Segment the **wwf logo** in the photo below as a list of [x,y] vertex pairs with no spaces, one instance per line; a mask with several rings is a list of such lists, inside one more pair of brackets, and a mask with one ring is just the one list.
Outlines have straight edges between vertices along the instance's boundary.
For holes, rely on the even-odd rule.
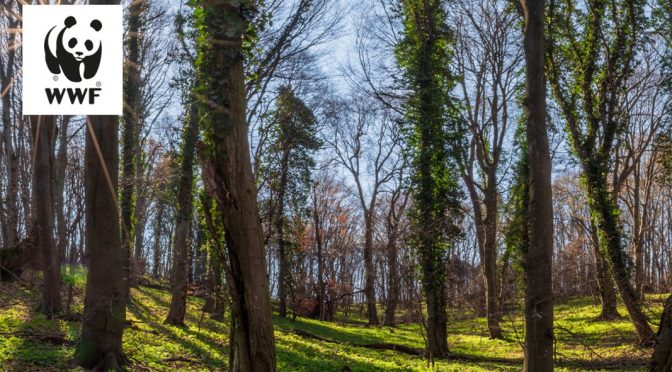
[[[74,16],[68,16],[61,26],[55,26],[50,29],[44,40],[44,45],[46,65],[52,73],[57,75],[62,72],[70,82],[80,82],[84,79],[92,79],[98,71],[100,65],[102,53],[102,43],[98,33],[102,28],[102,23],[95,19],[88,24],[79,24]],[[56,35],[53,31],[59,27],[62,27],[54,43],[52,39]],[[49,45],[55,45],[55,50]]]

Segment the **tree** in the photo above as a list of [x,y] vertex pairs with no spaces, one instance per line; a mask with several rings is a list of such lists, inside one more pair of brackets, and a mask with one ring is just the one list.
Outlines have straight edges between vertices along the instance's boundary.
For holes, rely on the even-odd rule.
[[[633,72],[637,51],[640,47],[646,21],[644,13],[645,2],[637,0],[619,0],[610,5],[598,1],[589,3],[585,13],[574,8],[572,3],[558,2],[550,9],[548,59],[548,75],[554,95],[566,121],[566,126],[572,150],[582,169],[582,180],[593,222],[598,229],[598,238],[601,250],[608,259],[610,270],[636,332],[638,343],[643,345],[652,342],[653,333],[641,308],[641,302],[630,280],[631,270],[628,257],[623,243],[625,234],[623,230],[618,203],[608,181],[613,162],[615,143],[623,132],[628,113],[620,109],[620,103],[628,81]],[[570,45],[582,45],[576,49]]]
[[[0,86],[5,87],[0,93],[2,110],[0,118],[2,122],[2,143],[3,151],[0,155],[0,159],[4,154],[6,167],[6,200],[2,200],[3,211],[0,215],[0,222],[2,230],[2,242],[3,248],[10,249],[17,245],[19,238],[19,207],[18,203],[19,191],[19,159],[18,152],[14,145],[14,126],[12,116],[13,98],[15,94],[13,89],[14,77],[17,66],[17,48],[13,47],[17,44],[17,33],[8,32],[6,40],[3,40],[6,48],[5,52],[0,56]],[[20,3],[11,0],[2,4],[10,11],[5,12],[7,21],[6,29],[15,29],[21,27],[21,18],[10,15],[16,4],[20,15]]]
[[[350,173],[355,184],[359,201],[364,219],[364,248],[363,252],[365,272],[364,292],[367,300],[368,325],[379,325],[376,307],[375,282],[376,274],[374,262],[374,232],[379,201],[384,187],[394,178],[402,161],[401,150],[401,136],[395,118],[390,115],[390,111],[377,106],[375,100],[365,97],[357,96],[350,102],[346,102],[341,106],[342,116],[339,122],[333,124],[333,133],[327,141],[336,155],[336,161]],[[371,177],[370,188],[366,188],[364,177]]]
[[274,222],[277,240],[279,261],[278,278],[279,316],[285,317],[287,305],[287,286],[290,274],[289,260],[290,248],[292,242],[286,228],[287,223],[286,206],[290,198],[297,200],[298,205],[305,205],[310,183],[311,170],[314,166],[313,154],[322,145],[317,136],[317,121],[312,111],[294,92],[291,87],[283,86],[279,91],[274,122],[270,128],[270,134],[272,146],[268,148],[264,166],[261,171],[268,180],[274,206]]
[[125,289],[123,279],[119,216],[117,201],[118,161],[118,116],[92,116],[87,119],[86,162],[86,234],[88,270],[86,291],[81,335],[75,357],[78,364],[85,368],[119,369],[126,362],[122,349],[122,335],[125,324]]
[[166,323],[177,325],[184,325],[184,319],[186,312],[186,301],[188,281],[187,279],[188,267],[187,263],[189,250],[188,249],[191,225],[193,214],[193,206],[194,160],[196,143],[198,139],[199,132],[197,107],[192,98],[188,98],[190,110],[189,114],[185,116],[185,123],[182,146],[180,167],[178,179],[176,224],[174,242],[172,284],[172,292],[170,308]]
[[210,0],[194,1],[197,28],[200,32],[197,44],[198,56],[196,60],[197,84],[193,94],[198,98],[203,140],[199,153],[203,181],[206,189],[216,202],[223,226],[231,273],[234,282],[230,284],[233,317],[230,358],[230,368],[235,371],[275,371],[275,350],[268,279],[264,254],[263,235],[259,218],[254,180],[250,160],[247,125],[245,115],[246,104],[243,67],[243,41],[249,21],[246,17],[254,10],[245,7],[249,2]]
[[514,11],[495,0],[477,4],[469,1],[462,3],[456,25],[457,30],[456,65],[460,77],[459,86],[463,100],[462,119],[461,123],[468,142],[458,154],[458,161],[461,175],[471,202],[484,282],[487,324],[491,338],[503,338],[499,321],[501,314],[499,307],[499,289],[497,274],[497,248],[500,192],[499,187],[502,181],[501,169],[506,160],[505,144],[509,137],[510,119],[516,106],[514,100],[519,93],[522,52],[518,38],[517,17]]
[[[117,203],[118,177],[119,170],[118,133],[119,118],[115,116],[91,116],[87,118],[85,187],[86,199],[86,235],[88,270],[81,335],[75,356],[76,361],[81,367],[119,370],[126,361],[122,348],[122,335],[125,324],[126,310],[125,284],[123,278],[119,207]],[[119,0],[91,0],[90,5],[107,4],[119,4]]]
[[553,217],[551,171],[551,163],[546,122],[546,88],[544,43],[545,23],[545,5],[543,0],[521,0],[524,17],[524,51],[526,67],[525,94],[524,105],[526,118],[527,172],[527,215],[526,221],[528,232],[526,236],[527,244],[523,257],[523,265],[525,272],[525,319],[526,323],[524,371],[552,371],[554,362],[553,343],[553,305],[552,270],[553,238]]
[[142,25],[142,15],[146,6],[146,0],[130,2],[128,20],[127,60],[125,65],[126,80],[124,90],[126,104],[124,111],[122,133],[122,176],[120,205],[121,203],[123,266],[127,298],[130,293],[130,287],[135,284],[132,279],[133,273],[132,253],[134,201],[135,192],[136,154],[139,150],[139,129],[141,110],[141,97],[142,83],[140,71],[141,62],[140,57],[141,38],[143,34]]
[[396,181],[386,202],[386,210],[384,214],[385,220],[385,251],[387,256],[388,286],[385,311],[384,324],[388,326],[396,326],[395,316],[401,293],[401,266],[399,263],[399,252],[400,240],[403,242],[404,233],[406,232],[405,220],[407,204],[410,196],[405,184],[406,183],[405,164],[403,164],[398,171],[396,177]]
[[53,186],[53,144],[56,133],[56,116],[51,116],[37,117],[31,117],[34,152],[35,156],[33,174],[34,225],[33,232],[38,236],[36,241],[41,259],[41,265],[43,273],[43,284],[39,311],[45,314],[50,318],[60,312],[62,308],[60,293],[60,266],[54,238],[54,231],[52,227],[54,223]]
[[445,22],[444,2],[437,0],[403,0],[400,9],[403,20],[403,39],[397,47],[397,61],[404,70],[404,78],[409,94],[406,104],[407,139],[411,154],[411,187],[414,206],[411,212],[413,243],[418,252],[422,278],[422,286],[426,299],[428,352],[430,358],[448,356],[447,331],[445,261],[445,252],[459,232],[460,216],[460,199],[454,165],[450,164],[449,149],[455,142],[455,108],[449,92],[454,86],[454,78],[449,69],[453,42],[452,34]]

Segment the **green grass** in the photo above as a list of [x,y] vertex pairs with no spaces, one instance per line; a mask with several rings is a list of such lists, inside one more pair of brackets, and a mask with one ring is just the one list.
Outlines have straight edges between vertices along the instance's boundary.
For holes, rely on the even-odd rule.
[[[382,327],[366,327],[357,316],[339,317],[334,323],[301,318],[295,321],[274,317],[278,369],[282,371],[343,371],[347,367],[353,371],[412,371],[429,370],[426,359],[396,352],[368,349],[356,345],[375,343],[394,343],[420,349],[424,345],[420,325],[404,324],[396,328]],[[176,327],[163,324],[171,296],[165,291],[141,287],[132,291],[132,301],[127,314],[129,325],[124,334],[124,348],[134,369],[162,371],[179,370],[224,370],[228,363],[228,324],[212,320],[201,312],[202,298],[189,297],[186,327]],[[1,283],[0,291],[0,369],[12,371],[38,370],[43,371],[69,370],[78,335],[79,323],[62,320],[48,320],[32,311],[37,302],[37,293],[13,284]],[[651,350],[635,347],[632,327],[626,319],[609,322],[595,321],[600,309],[588,298],[578,298],[556,305],[556,353],[559,371],[592,370],[645,370]],[[502,323],[506,340],[490,340],[487,336],[484,319],[453,314],[449,327],[449,343],[454,359],[436,361],[433,371],[519,371],[522,365],[522,340],[524,328],[520,317],[506,317]],[[659,296],[647,297],[648,313],[654,321],[658,318],[663,298]],[[78,280],[73,311],[81,313],[83,292]],[[337,342],[324,342],[294,334],[296,328]]]

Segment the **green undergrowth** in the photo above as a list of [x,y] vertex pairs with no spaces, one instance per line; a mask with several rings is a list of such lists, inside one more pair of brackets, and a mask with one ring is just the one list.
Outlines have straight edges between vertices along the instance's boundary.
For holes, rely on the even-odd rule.
[[[365,344],[391,343],[418,349],[425,347],[420,324],[403,324],[396,327],[367,327],[357,315],[339,316],[335,322],[323,322],[302,318],[295,320],[274,317],[278,370],[283,371],[411,371],[424,370],[451,371],[520,371],[522,364],[522,342],[524,329],[520,316],[505,316],[502,323],[506,340],[492,340],[487,337],[484,318],[453,316],[449,326],[449,341],[452,359],[437,360],[431,369],[424,358],[394,351],[365,348]],[[171,295],[163,290],[141,287],[132,290],[132,301],[127,312],[128,326],[124,334],[124,349],[134,370],[168,371],[172,370],[207,371],[225,370],[228,364],[228,324],[213,320],[201,311],[203,299],[189,296],[186,327],[177,327],[164,324]],[[48,320],[33,311],[37,303],[38,294],[15,283],[0,283],[0,371],[49,371],[72,370],[70,365],[80,325],[75,318]],[[610,322],[596,321],[600,308],[589,298],[577,298],[556,305],[556,357],[559,371],[593,370],[645,370],[651,350],[635,347],[632,327],[626,318]],[[651,319],[658,319],[663,298],[659,296],[648,296],[647,307]],[[81,283],[77,283],[73,312],[81,314],[83,291]],[[306,336],[306,332],[329,341],[323,341]],[[627,314],[621,306],[620,314]]]

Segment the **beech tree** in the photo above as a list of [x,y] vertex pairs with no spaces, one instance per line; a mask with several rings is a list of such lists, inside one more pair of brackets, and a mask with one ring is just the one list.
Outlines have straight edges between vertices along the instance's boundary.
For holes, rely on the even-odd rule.
[[[19,155],[14,142],[14,136],[16,129],[16,123],[12,110],[13,106],[13,99],[16,94],[14,87],[14,75],[17,68],[17,48],[13,47],[17,44],[17,33],[9,32],[3,39],[4,52],[0,56],[0,86],[5,87],[0,95],[2,106],[1,118],[2,122],[2,146],[3,150],[0,154],[0,158],[5,166],[6,170],[3,178],[0,182],[7,190],[2,203],[3,210],[0,214],[0,223],[2,231],[2,246],[6,249],[15,248],[20,238],[19,231]],[[7,29],[13,29],[20,28],[22,23],[20,17],[14,17],[8,12],[4,12]],[[10,0],[2,4],[7,10],[20,12],[22,3]]]
[[54,221],[53,186],[53,169],[54,159],[53,154],[54,140],[56,133],[56,116],[51,116],[31,117],[31,123],[34,152],[33,186],[34,200],[34,222],[33,232],[37,237],[36,242],[41,260],[41,266],[44,279],[39,310],[50,318],[59,313],[62,309],[60,293],[60,264],[55,243],[53,225]]
[[[379,325],[376,307],[374,248],[374,238],[379,202],[385,186],[393,180],[402,163],[401,148],[401,137],[398,126],[390,112],[381,107],[371,98],[356,96],[352,102],[343,102],[340,106],[341,118],[332,125],[332,131],[326,140],[335,154],[335,160],[351,174],[364,219],[364,239],[363,250],[365,277],[364,282],[364,290],[367,300],[368,325]],[[364,177],[371,177],[369,189],[365,184]]]
[[[115,116],[88,116],[86,127],[85,177],[86,209],[86,251],[88,266],[87,281],[81,334],[75,357],[77,364],[85,368],[94,368],[119,370],[127,362],[122,349],[122,336],[125,325],[126,308],[125,284],[123,279],[119,205],[117,199],[119,166],[118,139],[119,118]],[[91,0],[90,5],[109,4],[119,4],[119,0]]]
[[256,189],[252,172],[249,149],[243,65],[243,43],[252,10],[249,3],[231,0],[202,0],[194,2],[197,28],[200,32],[197,45],[198,57],[196,61],[197,85],[193,92],[199,103],[199,113],[202,119],[203,140],[199,154],[203,181],[206,189],[216,202],[223,226],[230,268],[234,282],[229,284],[232,301],[232,313],[230,368],[235,371],[275,371],[275,349],[269,289],[264,252],[263,234],[258,213]]
[[462,99],[461,128],[466,138],[463,150],[458,152],[458,162],[462,179],[466,187],[471,204],[484,282],[487,326],[491,338],[503,338],[499,321],[501,316],[497,267],[497,258],[500,188],[503,176],[500,171],[506,164],[505,146],[510,138],[511,121],[517,108],[515,100],[519,92],[522,49],[518,39],[517,15],[514,11],[495,0],[477,4],[469,1],[461,3],[456,21],[457,39],[455,64],[460,77],[458,90]]
[[126,287],[126,296],[129,296],[131,286],[135,284],[132,278],[134,273],[132,260],[133,252],[133,225],[134,203],[136,184],[135,179],[136,175],[137,157],[136,153],[140,151],[139,146],[139,126],[141,122],[140,116],[142,112],[141,105],[141,95],[142,83],[140,70],[141,66],[140,56],[141,40],[143,33],[142,15],[147,5],[148,0],[132,1],[129,5],[127,47],[127,59],[125,63],[125,71],[126,79],[124,88],[125,102],[122,131],[122,167],[120,203],[122,222],[123,273]]
[[546,88],[544,44],[545,26],[545,2],[541,0],[522,0],[521,4],[524,16],[523,42],[526,68],[525,93],[524,105],[526,120],[526,195],[525,242],[523,254],[523,265],[525,273],[525,346],[524,371],[552,371],[554,360],[552,263],[553,247],[553,216],[551,174],[551,164],[546,121]]

